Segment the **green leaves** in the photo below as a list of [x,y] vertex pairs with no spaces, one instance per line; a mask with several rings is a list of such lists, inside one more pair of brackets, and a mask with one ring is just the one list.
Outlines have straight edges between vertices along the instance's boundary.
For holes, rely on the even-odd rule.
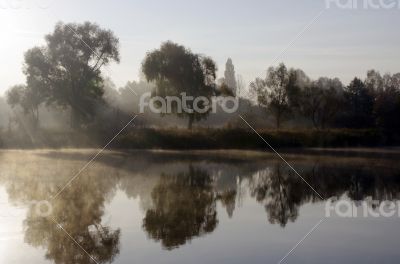
[[[217,68],[215,63],[211,58],[192,53],[189,49],[170,41],[162,43],[161,48],[147,54],[142,64],[142,70],[147,80],[155,83],[157,89],[153,92],[153,96],[160,96],[165,98],[167,96],[177,96],[184,93],[188,96],[198,97],[203,96],[209,99],[215,92],[215,86],[216,72]],[[196,113],[198,112],[178,116],[189,117],[189,128],[191,128],[192,122],[207,118],[208,113]],[[193,110],[193,101],[187,103],[186,107]],[[176,106],[173,110],[176,114]]]
[[60,22],[56,25],[53,33],[46,36],[46,47],[34,47],[25,54],[25,67],[24,72],[27,77],[27,85],[33,91],[36,96],[38,106],[45,101],[49,104],[56,104],[63,107],[71,107],[74,117],[72,127],[78,127],[82,121],[89,121],[94,114],[97,101],[100,102],[103,94],[103,79],[101,76],[101,68],[113,61],[119,62],[119,41],[110,30],[101,29],[98,25],[88,22],[81,24],[70,23],[66,24]]

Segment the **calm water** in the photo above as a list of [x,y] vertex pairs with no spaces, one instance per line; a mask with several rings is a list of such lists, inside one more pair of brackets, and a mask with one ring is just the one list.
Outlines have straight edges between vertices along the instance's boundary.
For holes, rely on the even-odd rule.
[[[53,210],[51,217],[99,263],[277,263],[325,216],[325,201],[319,197],[296,175],[284,164],[270,154],[250,152],[136,152],[105,152],[82,172],[61,194],[51,201]],[[54,195],[89,161],[96,151],[47,151],[0,151],[0,263],[94,263],[52,219],[38,216],[32,201],[48,200]],[[286,155],[289,161],[323,198],[340,197],[360,202],[367,199],[397,201],[400,196],[400,176],[399,153],[395,151],[372,153],[365,151],[361,153],[324,152],[317,155]],[[399,263],[400,218],[396,216],[388,218],[328,218],[285,259],[285,263]]]

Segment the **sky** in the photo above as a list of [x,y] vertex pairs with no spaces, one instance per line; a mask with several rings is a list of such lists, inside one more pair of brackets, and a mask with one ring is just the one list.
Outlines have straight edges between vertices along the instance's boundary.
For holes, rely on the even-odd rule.
[[[0,30],[1,34],[0,47],[0,96],[12,85],[26,82],[22,71],[24,52],[32,47],[44,44],[44,36],[53,31],[55,25],[58,21],[69,22],[79,22],[90,21],[113,31],[120,40],[121,64],[113,64],[103,73],[114,81],[118,87],[124,86],[127,81],[139,80],[141,63],[146,53],[159,47],[162,42],[170,40],[189,47],[193,52],[211,56],[217,63],[219,69],[218,74],[222,78],[226,60],[232,58],[237,74],[241,75],[247,83],[258,77],[264,77],[268,67],[283,62],[290,67],[301,68],[311,77],[315,79],[321,76],[338,77],[346,84],[355,76],[364,77],[367,70],[374,68],[382,73],[391,72],[400,72],[400,8],[382,9],[342,9],[333,3],[328,9],[325,0],[157,0],[26,0],[0,0]],[[343,3],[347,0],[335,0]]]

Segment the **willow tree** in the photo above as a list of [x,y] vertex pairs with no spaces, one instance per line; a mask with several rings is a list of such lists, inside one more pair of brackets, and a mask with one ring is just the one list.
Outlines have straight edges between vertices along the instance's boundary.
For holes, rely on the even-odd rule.
[[[194,98],[204,97],[211,101],[211,96],[215,93],[216,65],[214,61],[208,57],[193,53],[188,49],[181,45],[168,41],[161,44],[160,48],[147,54],[142,64],[142,70],[148,82],[154,82],[156,87],[153,92],[153,96],[158,96],[164,98],[171,96],[176,96],[180,97],[182,93]],[[211,109],[209,107],[207,111],[179,111],[181,107],[185,109],[194,110],[194,100],[188,100],[181,106],[174,104],[171,105],[171,113],[175,114],[179,117],[188,119],[188,128],[191,129],[194,122],[202,119],[206,119]],[[206,103],[202,102],[198,104],[200,109],[206,109]]]

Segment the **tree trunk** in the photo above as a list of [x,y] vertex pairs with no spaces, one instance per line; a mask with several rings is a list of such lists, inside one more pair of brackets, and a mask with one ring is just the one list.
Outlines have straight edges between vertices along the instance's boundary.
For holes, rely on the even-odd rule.
[[325,121],[322,121],[321,124],[321,128],[323,131],[326,127]]
[[29,113],[31,124],[33,129],[36,130],[38,129],[38,108],[32,107],[33,108],[29,109],[30,113]]
[[320,128],[318,127],[318,123],[316,119],[316,115],[315,111],[313,111],[312,116],[312,121],[315,129],[316,129]]
[[75,130],[76,129],[79,127],[79,114],[77,110],[73,108],[71,108],[71,128]]
[[36,114],[35,115],[35,129],[38,129],[40,125],[39,120],[40,120],[39,117],[39,108],[38,106],[35,110]]
[[281,119],[281,115],[279,112],[276,116],[276,129],[279,130],[280,128]]
[[188,129],[191,130],[192,130],[194,119],[195,118],[191,115],[189,115],[188,125]]

